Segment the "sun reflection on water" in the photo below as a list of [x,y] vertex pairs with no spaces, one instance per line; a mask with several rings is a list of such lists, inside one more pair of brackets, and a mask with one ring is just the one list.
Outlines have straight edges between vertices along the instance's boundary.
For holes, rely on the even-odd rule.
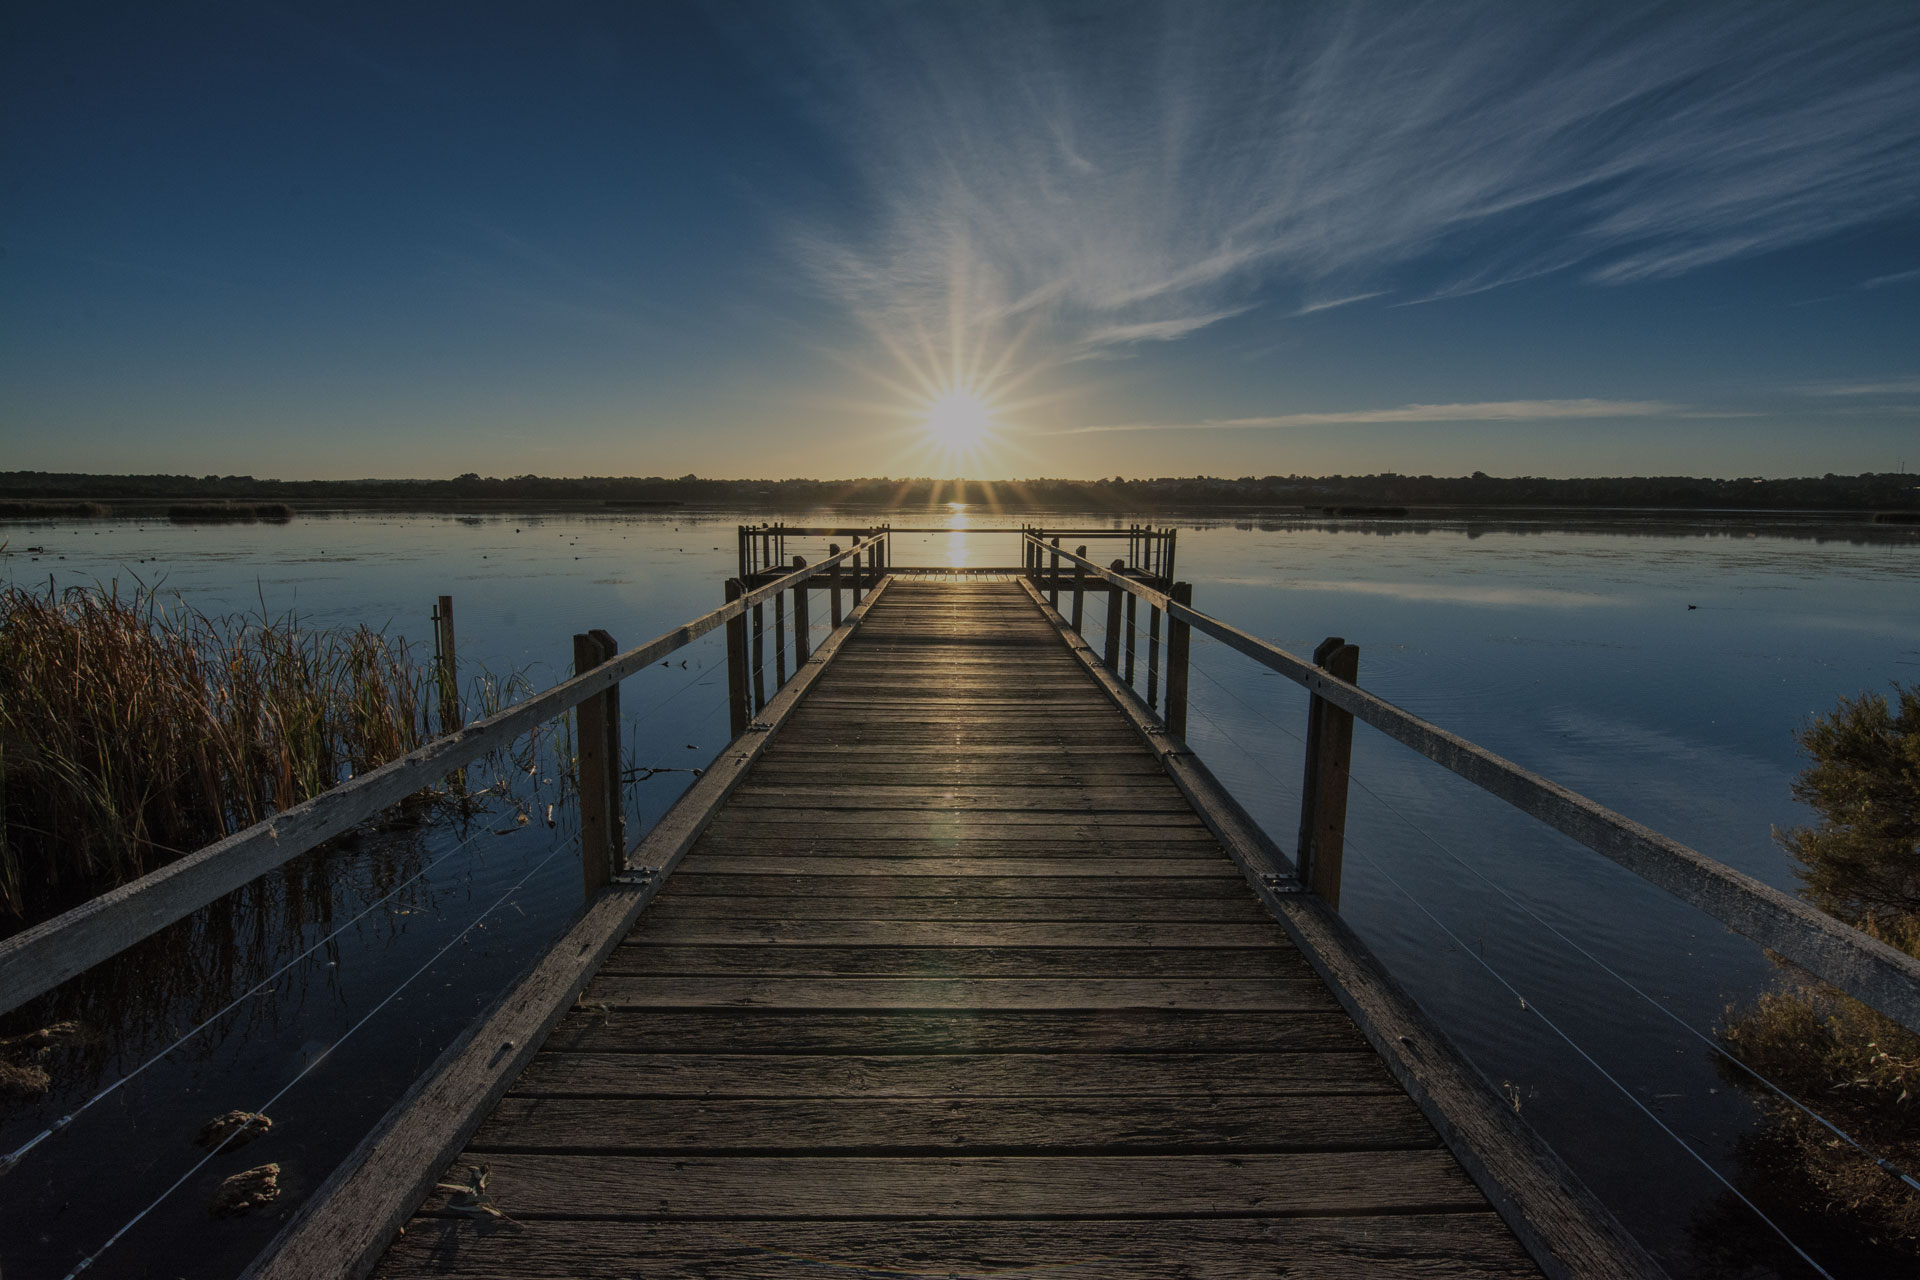
[[970,519],[967,513],[968,504],[963,502],[947,502],[946,526],[950,531],[947,538],[948,566],[955,568],[963,568],[969,566],[969,544],[971,540],[965,531],[970,527]]

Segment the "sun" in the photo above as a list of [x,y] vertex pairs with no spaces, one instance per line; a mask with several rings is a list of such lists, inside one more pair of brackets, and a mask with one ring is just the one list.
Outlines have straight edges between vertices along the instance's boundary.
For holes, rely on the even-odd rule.
[[927,405],[924,418],[925,429],[934,444],[949,454],[970,452],[980,447],[991,433],[995,423],[994,408],[977,393],[965,387],[953,387],[938,394]]

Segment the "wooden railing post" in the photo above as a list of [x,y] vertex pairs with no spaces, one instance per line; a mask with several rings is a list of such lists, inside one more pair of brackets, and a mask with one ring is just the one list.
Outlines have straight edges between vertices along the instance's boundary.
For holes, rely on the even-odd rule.
[[1125,655],[1124,680],[1131,688],[1135,677],[1135,662],[1138,598],[1130,592],[1120,593],[1125,595],[1124,649]]
[[[1175,737],[1184,739],[1186,735],[1188,690],[1188,669],[1191,626],[1169,613],[1168,629],[1165,724]],[[1178,604],[1191,605],[1192,583],[1174,583],[1167,594]]]
[[[744,614],[726,622],[729,718],[731,736],[736,739],[745,732],[750,721],[747,697],[747,644],[746,619]],[[741,579],[728,579],[725,585],[725,600],[730,603],[740,598],[746,592]]]
[[[807,662],[811,651],[808,588],[808,582],[801,582],[794,589],[795,666],[797,675],[798,668]],[[796,554],[793,558],[793,567],[796,571],[805,568],[807,563],[804,557]]]
[[[842,624],[843,616],[842,591],[842,567],[840,563],[835,563],[829,572],[830,612],[831,627],[836,631]],[[828,551],[830,558],[841,555],[841,547],[837,544],[829,544]]]
[[861,601],[862,589],[862,552],[860,551],[861,539],[856,535],[853,544],[853,553],[847,562],[851,570],[851,579],[850,602],[853,608],[857,609]]
[[[601,695],[606,729],[606,774],[608,781],[610,836],[612,848],[612,870],[621,871],[626,848],[626,828],[623,795],[623,777],[624,771],[621,732],[620,686],[617,682]],[[620,653],[617,643],[610,633],[601,628],[588,632],[600,645],[602,662],[610,661]]]
[[463,726],[464,720],[458,694],[458,671],[451,595],[440,595],[433,616],[436,653],[436,674],[438,686],[441,734],[453,733]]
[[[1107,585],[1108,592],[1104,662],[1109,670],[1118,673],[1120,669],[1120,650],[1122,626],[1122,597],[1132,600],[1132,596],[1110,582]],[[1125,571],[1125,560],[1114,559],[1109,567],[1117,574]],[[1131,656],[1131,636],[1128,632],[1128,652]]]
[[[1073,565],[1071,601],[1071,624],[1074,631],[1079,634],[1084,634],[1084,598],[1085,590],[1083,565],[1077,559]],[[1075,555],[1084,560],[1088,548],[1083,545],[1076,549]]]
[[[618,782],[610,775],[617,766],[609,757],[610,726],[605,693],[583,699],[575,708],[577,778],[583,888],[589,901],[610,882],[615,852],[614,807],[618,794]],[[573,636],[575,674],[585,673],[608,658],[597,635],[582,633]]]
[[1059,570],[1059,537],[1054,537],[1050,543],[1051,548],[1049,574],[1049,607],[1058,612],[1060,579]]
[[[1353,724],[1353,715],[1315,695],[1310,699],[1297,866],[1303,883],[1337,910],[1339,904]],[[1313,654],[1315,663],[1336,678],[1352,683],[1357,681],[1358,649],[1337,636],[1323,641]]]

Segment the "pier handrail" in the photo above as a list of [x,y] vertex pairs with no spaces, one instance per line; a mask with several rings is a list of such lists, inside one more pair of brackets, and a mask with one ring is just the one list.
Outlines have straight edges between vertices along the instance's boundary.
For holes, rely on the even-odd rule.
[[1283,649],[1195,609],[1175,597],[1028,534],[1027,543],[1144,600],[1173,620],[1206,634],[1542,822],[1617,863],[1913,1031],[1920,1032],[1920,960],[1863,933],[1808,904],[1415,715]]
[[483,720],[436,739],[402,757],[356,776],[304,801],[0,942],[0,1014],[10,1011],[305,852],[583,702],[773,598],[866,553],[887,536],[883,533],[743,594],[713,610]]

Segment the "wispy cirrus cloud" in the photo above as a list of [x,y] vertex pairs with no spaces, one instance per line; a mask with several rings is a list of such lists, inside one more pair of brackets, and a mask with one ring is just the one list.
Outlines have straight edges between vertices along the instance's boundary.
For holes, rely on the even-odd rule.
[[1094,349],[1146,341],[1170,341],[1249,310],[1250,306],[1224,308],[1215,312],[1179,316],[1166,319],[1107,325],[1088,332],[1079,340],[1083,348]]
[[1871,290],[1899,284],[1920,283],[1920,268],[1907,270],[1873,277],[1862,282],[1859,288]]
[[1158,431],[1298,429],[1346,425],[1516,422],[1640,418],[1722,417],[1743,415],[1711,412],[1662,401],[1618,400],[1584,398],[1436,404],[1413,404],[1392,408],[1322,412],[1307,412],[1247,418],[1209,419],[1187,422],[1139,422],[1082,426],[1048,434],[1063,435]]
[[954,5],[819,6],[792,20],[779,48],[799,52],[799,88],[856,181],[824,201],[793,239],[813,277],[879,329],[951,335],[1020,316],[1075,353],[1181,338],[1265,302],[1300,316],[1392,290],[1429,302],[1561,271],[1605,285],[1663,277],[1812,240],[1920,204],[1920,9],[1737,3],[1673,6],[1464,4],[1009,6],[972,0]]
[[1301,317],[1319,312],[1338,308],[1384,296],[1389,290],[1372,290],[1340,297],[1324,298],[1303,303],[1291,313],[1295,317]]
[[1920,394],[1920,377],[1897,377],[1878,381],[1825,383],[1809,386],[1803,389],[1806,394],[1825,397],[1872,397]]

